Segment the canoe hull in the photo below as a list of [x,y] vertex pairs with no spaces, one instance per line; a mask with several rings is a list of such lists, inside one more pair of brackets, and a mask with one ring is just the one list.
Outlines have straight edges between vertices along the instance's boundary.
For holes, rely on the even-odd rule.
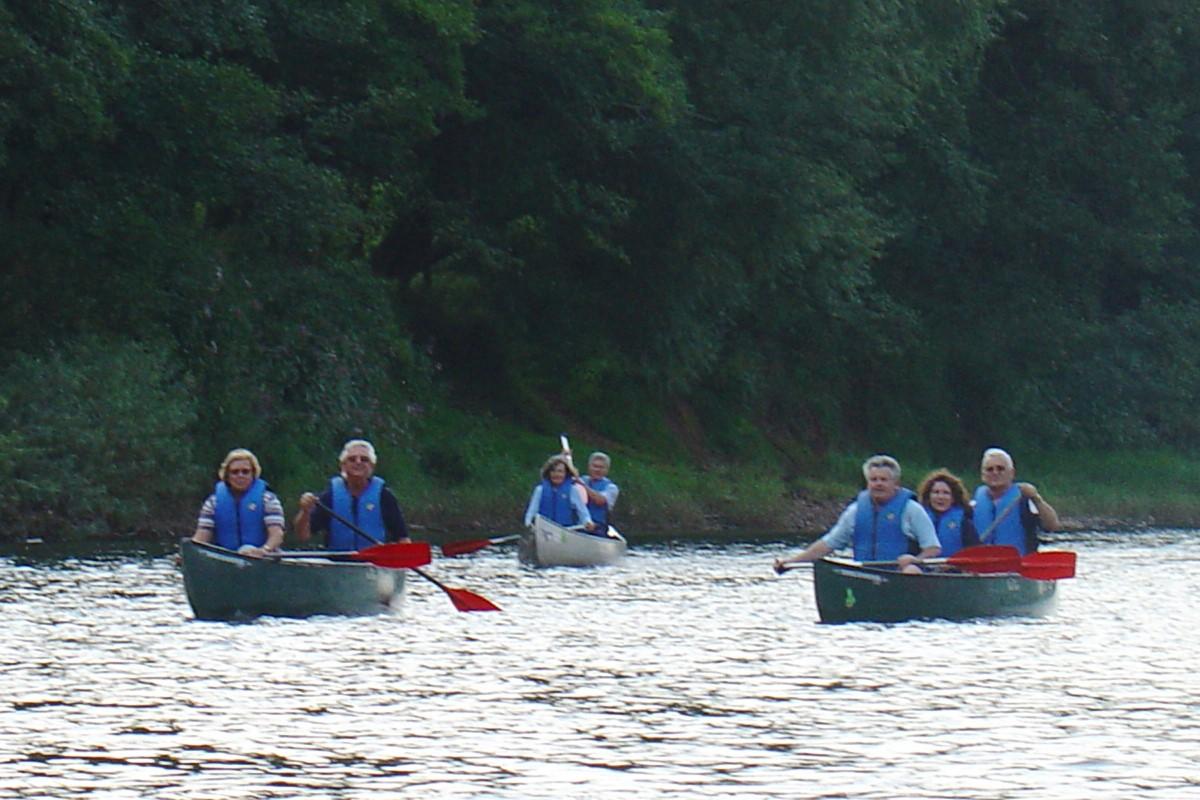
[[581,567],[610,565],[620,563],[625,557],[627,550],[627,542],[615,528],[610,527],[610,536],[602,537],[565,528],[539,515],[535,520],[533,530],[524,532],[521,536],[518,548],[518,557],[521,563],[534,566],[576,566]]
[[946,619],[955,620],[1009,616],[1043,616],[1052,613],[1056,598],[1057,581],[1032,580],[1013,573],[989,574],[984,575],[961,572],[903,574],[887,568],[867,567],[849,561],[827,559],[814,563],[814,584],[819,615],[823,623],[839,623],[860,621],[895,622],[916,619]]
[[402,571],[380,568],[368,563],[333,561],[318,559],[259,559],[246,557],[219,547],[185,540],[181,544],[182,567],[186,593],[195,617],[202,620],[243,620],[261,616],[306,617],[317,615],[365,615],[382,613],[394,607],[402,597],[405,577]]

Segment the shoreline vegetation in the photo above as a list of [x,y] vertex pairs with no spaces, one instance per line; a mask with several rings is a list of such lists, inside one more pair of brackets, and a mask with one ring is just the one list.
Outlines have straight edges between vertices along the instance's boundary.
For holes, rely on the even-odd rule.
[[1200,18],[1192,3],[1054,3],[1002,0],[949,3],[835,3],[591,2],[197,3],[4,3],[0,21],[0,182],[5,218],[0,276],[0,539],[57,541],[190,535],[220,459],[233,447],[253,450],[290,515],[301,493],[325,486],[346,439],[369,438],[410,523],[433,536],[514,532],[539,468],[566,430],[580,462],[594,449],[608,451],[623,495],[614,521],[631,534],[808,537],[823,530],[861,485],[860,462],[874,452],[894,454],[909,488],[942,465],[976,485],[980,452],[1002,445],[1073,528],[1193,524],[1200,516],[1190,452],[1200,446],[1200,141]]
[[[631,451],[616,443],[599,447],[581,437],[572,437],[576,459],[581,463],[592,449],[604,449],[614,457],[613,477],[622,488],[616,522],[635,544],[640,533],[649,537],[700,538],[735,531],[802,542],[823,534],[862,486],[856,480],[863,455],[829,457],[802,472],[776,453],[731,464],[712,457],[671,458]],[[413,449],[378,441],[381,475],[397,493],[414,536],[437,543],[466,535],[511,533],[520,530],[520,517],[548,438],[494,424],[465,434],[460,442],[444,439],[438,452],[457,469],[454,480],[447,478],[444,465],[431,471],[431,459],[415,456]],[[1035,483],[1060,514],[1064,531],[1131,530],[1159,527],[1196,527],[1200,518],[1200,498],[1190,492],[1197,468],[1182,454],[1166,451],[1137,451],[1098,453],[1029,453],[1016,452],[1017,478]],[[191,535],[195,510],[189,506],[119,531],[97,525],[88,530],[54,525],[50,519],[23,533],[3,531],[0,542],[31,538],[68,543],[72,540],[130,538],[167,540]],[[314,467],[301,476],[288,475],[276,486],[289,520],[300,492],[319,488],[327,477]],[[913,488],[925,473],[944,464],[904,463],[901,450],[881,450],[901,457],[903,485]],[[949,465],[971,488],[978,484],[977,468]],[[202,483],[196,487],[194,506],[198,508],[208,486]],[[274,459],[260,453],[269,480]],[[295,541],[289,526],[287,543]]]

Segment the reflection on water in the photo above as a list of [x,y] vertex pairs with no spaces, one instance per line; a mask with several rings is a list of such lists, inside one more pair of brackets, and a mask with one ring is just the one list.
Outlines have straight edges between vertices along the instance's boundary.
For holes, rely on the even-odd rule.
[[1079,551],[1079,578],[1061,585],[1058,612],[1048,619],[818,626],[809,576],[795,571],[780,579],[769,570],[779,545],[759,543],[636,545],[623,567],[591,570],[521,569],[512,549],[492,548],[463,559],[434,561],[431,573],[487,596],[505,609],[503,614],[461,614],[430,584],[412,582],[404,608],[394,616],[355,619],[265,620],[240,624],[192,622],[172,556],[128,555],[35,562],[23,556],[0,557],[0,742],[0,797],[197,798],[477,798],[739,797],[999,798],[1200,797],[1200,697],[1195,672],[1200,656],[1193,601],[1200,586],[1200,534],[1186,530],[1135,534],[1079,534],[1053,543]]

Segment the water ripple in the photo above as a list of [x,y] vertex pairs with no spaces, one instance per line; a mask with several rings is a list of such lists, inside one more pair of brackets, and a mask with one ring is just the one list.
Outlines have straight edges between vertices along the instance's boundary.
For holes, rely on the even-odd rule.
[[1200,636],[1191,620],[1200,579],[1200,536],[1191,530],[1059,535],[1054,545],[1079,551],[1079,579],[1062,583],[1058,613],[1046,619],[818,626],[809,575],[774,577],[768,568],[778,544],[666,544],[636,548],[624,567],[592,570],[533,570],[517,567],[513,551],[496,548],[430,567],[445,581],[483,593],[506,609],[503,614],[459,614],[435,587],[417,583],[394,615],[360,619],[260,620],[242,625],[192,621],[173,557],[132,553],[41,562],[22,555],[0,558],[0,604],[6,615],[0,650],[0,798],[390,798],[603,798],[675,796],[706,798],[1200,798],[1200,701],[1193,666],[1200,662]]

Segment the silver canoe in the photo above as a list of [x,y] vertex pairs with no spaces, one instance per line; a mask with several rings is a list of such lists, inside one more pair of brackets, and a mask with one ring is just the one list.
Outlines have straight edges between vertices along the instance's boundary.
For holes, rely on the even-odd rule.
[[518,556],[521,563],[537,566],[596,566],[616,564],[623,560],[627,551],[626,539],[610,524],[607,536],[600,536],[561,526],[538,514],[531,530],[526,530],[521,536],[518,549]]

